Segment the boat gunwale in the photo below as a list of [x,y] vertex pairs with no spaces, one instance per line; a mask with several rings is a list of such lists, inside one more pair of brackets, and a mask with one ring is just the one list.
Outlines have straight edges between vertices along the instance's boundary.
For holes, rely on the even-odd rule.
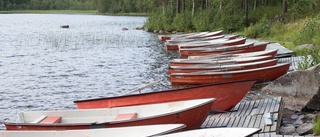
[[183,90],[195,89],[199,88],[212,86],[221,85],[232,83],[245,82],[253,81],[257,81],[257,79],[248,79],[244,80],[240,80],[224,82],[221,82],[209,84],[194,85],[192,86],[184,87],[173,89],[163,90],[151,92],[145,93],[136,94],[124,95],[117,96],[111,97],[106,97],[96,98],[80,100],[72,101],[75,103],[80,102],[78,103],[82,102],[98,100],[112,99],[125,97],[134,96],[144,95],[161,93],[166,92],[178,91]]

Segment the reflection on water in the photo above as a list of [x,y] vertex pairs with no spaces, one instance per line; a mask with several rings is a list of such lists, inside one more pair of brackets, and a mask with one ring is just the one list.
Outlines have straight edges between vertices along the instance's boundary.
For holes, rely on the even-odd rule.
[[[164,79],[159,83],[142,91],[146,92],[168,88],[170,84],[168,80],[167,68],[169,56],[158,41],[156,35],[139,30],[133,28],[142,26],[146,19],[145,17],[130,17],[87,15],[28,14],[0,14],[0,82],[0,128],[4,128],[2,123],[4,119],[15,120],[18,112],[25,110],[39,110],[66,109],[75,108],[74,100],[120,95],[153,81]],[[70,29],[63,29],[59,27],[62,25],[69,25]],[[130,30],[124,31],[121,29],[125,27]]]

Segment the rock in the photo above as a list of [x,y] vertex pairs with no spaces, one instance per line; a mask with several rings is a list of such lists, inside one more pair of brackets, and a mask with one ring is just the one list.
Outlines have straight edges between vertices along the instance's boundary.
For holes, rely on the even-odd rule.
[[297,133],[300,135],[304,135],[308,134],[312,132],[313,124],[311,123],[305,123],[301,125],[297,128]]
[[176,34],[178,32],[176,31],[172,31],[172,34]]
[[139,30],[144,30],[144,29],[143,25],[142,27],[137,27],[134,29]]
[[146,27],[145,31],[148,32],[153,32],[153,30],[151,29],[147,29]]
[[316,46],[313,44],[303,44],[305,45],[296,46],[294,49],[294,51],[302,50],[306,49],[310,50],[314,50]]
[[304,111],[309,110],[313,111],[314,110],[320,110],[320,89],[319,91],[320,83],[320,64],[303,71],[294,71],[280,77],[272,82],[268,85],[263,88],[261,92],[265,94],[267,94],[271,96],[282,96],[284,104],[284,108],[286,108],[292,110],[299,111],[303,110]]
[[122,30],[128,30],[128,28],[122,28]]
[[296,127],[298,127],[303,124],[303,122],[302,118],[299,118],[292,124]]
[[290,118],[294,120],[298,119],[299,117],[297,114],[293,114],[293,116],[292,114]]
[[60,28],[69,28],[69,25],[61,25]]
[[159,31],[155,30],[152,32],[156,33]]
[[305,117],[304,113],[303,115],[302,113],[301,116],[300,114],[298,118],[300,119],[304,119]]
[[286,127],[281,126],[283,127],[280,127],[280,134],[283,135],[292,135],[294,133],[296,128],[292,125],[290,125]]
[[309,113],[311,114],[307,114],[306,117],[306,119],[309,121],[314,121],[316,119],[317,115],[313,114]]
[[159,33],[162,34],[165,32],[162,30],[160,30]]

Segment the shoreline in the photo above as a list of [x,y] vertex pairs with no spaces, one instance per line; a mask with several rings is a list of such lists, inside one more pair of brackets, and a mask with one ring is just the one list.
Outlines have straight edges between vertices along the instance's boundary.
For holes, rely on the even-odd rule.
[[115,16],[148,16],[148,13],[119,13],[115,14],[107,13],[100,13],[96,10],[14,10],[10,11],[0,11],[0,14],[72,14],[89,15],[98,15]]

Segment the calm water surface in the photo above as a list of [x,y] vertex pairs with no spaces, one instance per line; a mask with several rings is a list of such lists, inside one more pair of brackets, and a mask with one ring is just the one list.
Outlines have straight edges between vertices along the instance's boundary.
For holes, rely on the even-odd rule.
[[[142,92],[149,92],[155,90],[162,90],[170,88],[167,71],[168,61],[173,56],[162,48],[162,44],[157,41],[157,36],[153,34],[140,30],[133,29],[140,26],[146,21],[146,17],[103,16],[93,15],[73,15],[39,14],[0,14],[0,125],[0,129],[4,129],[3,121],[8,118],[10,122],[17,119],[17,113],[21,111],[38,110],[70,109],[75,108],[74,100],[120,95],[156,80],[163,79],[160,83],[142,90]],[[70,29],[63,29],[59,26],[68,24]],[[130,30],[124,31],[121,29],[125,27]]]

